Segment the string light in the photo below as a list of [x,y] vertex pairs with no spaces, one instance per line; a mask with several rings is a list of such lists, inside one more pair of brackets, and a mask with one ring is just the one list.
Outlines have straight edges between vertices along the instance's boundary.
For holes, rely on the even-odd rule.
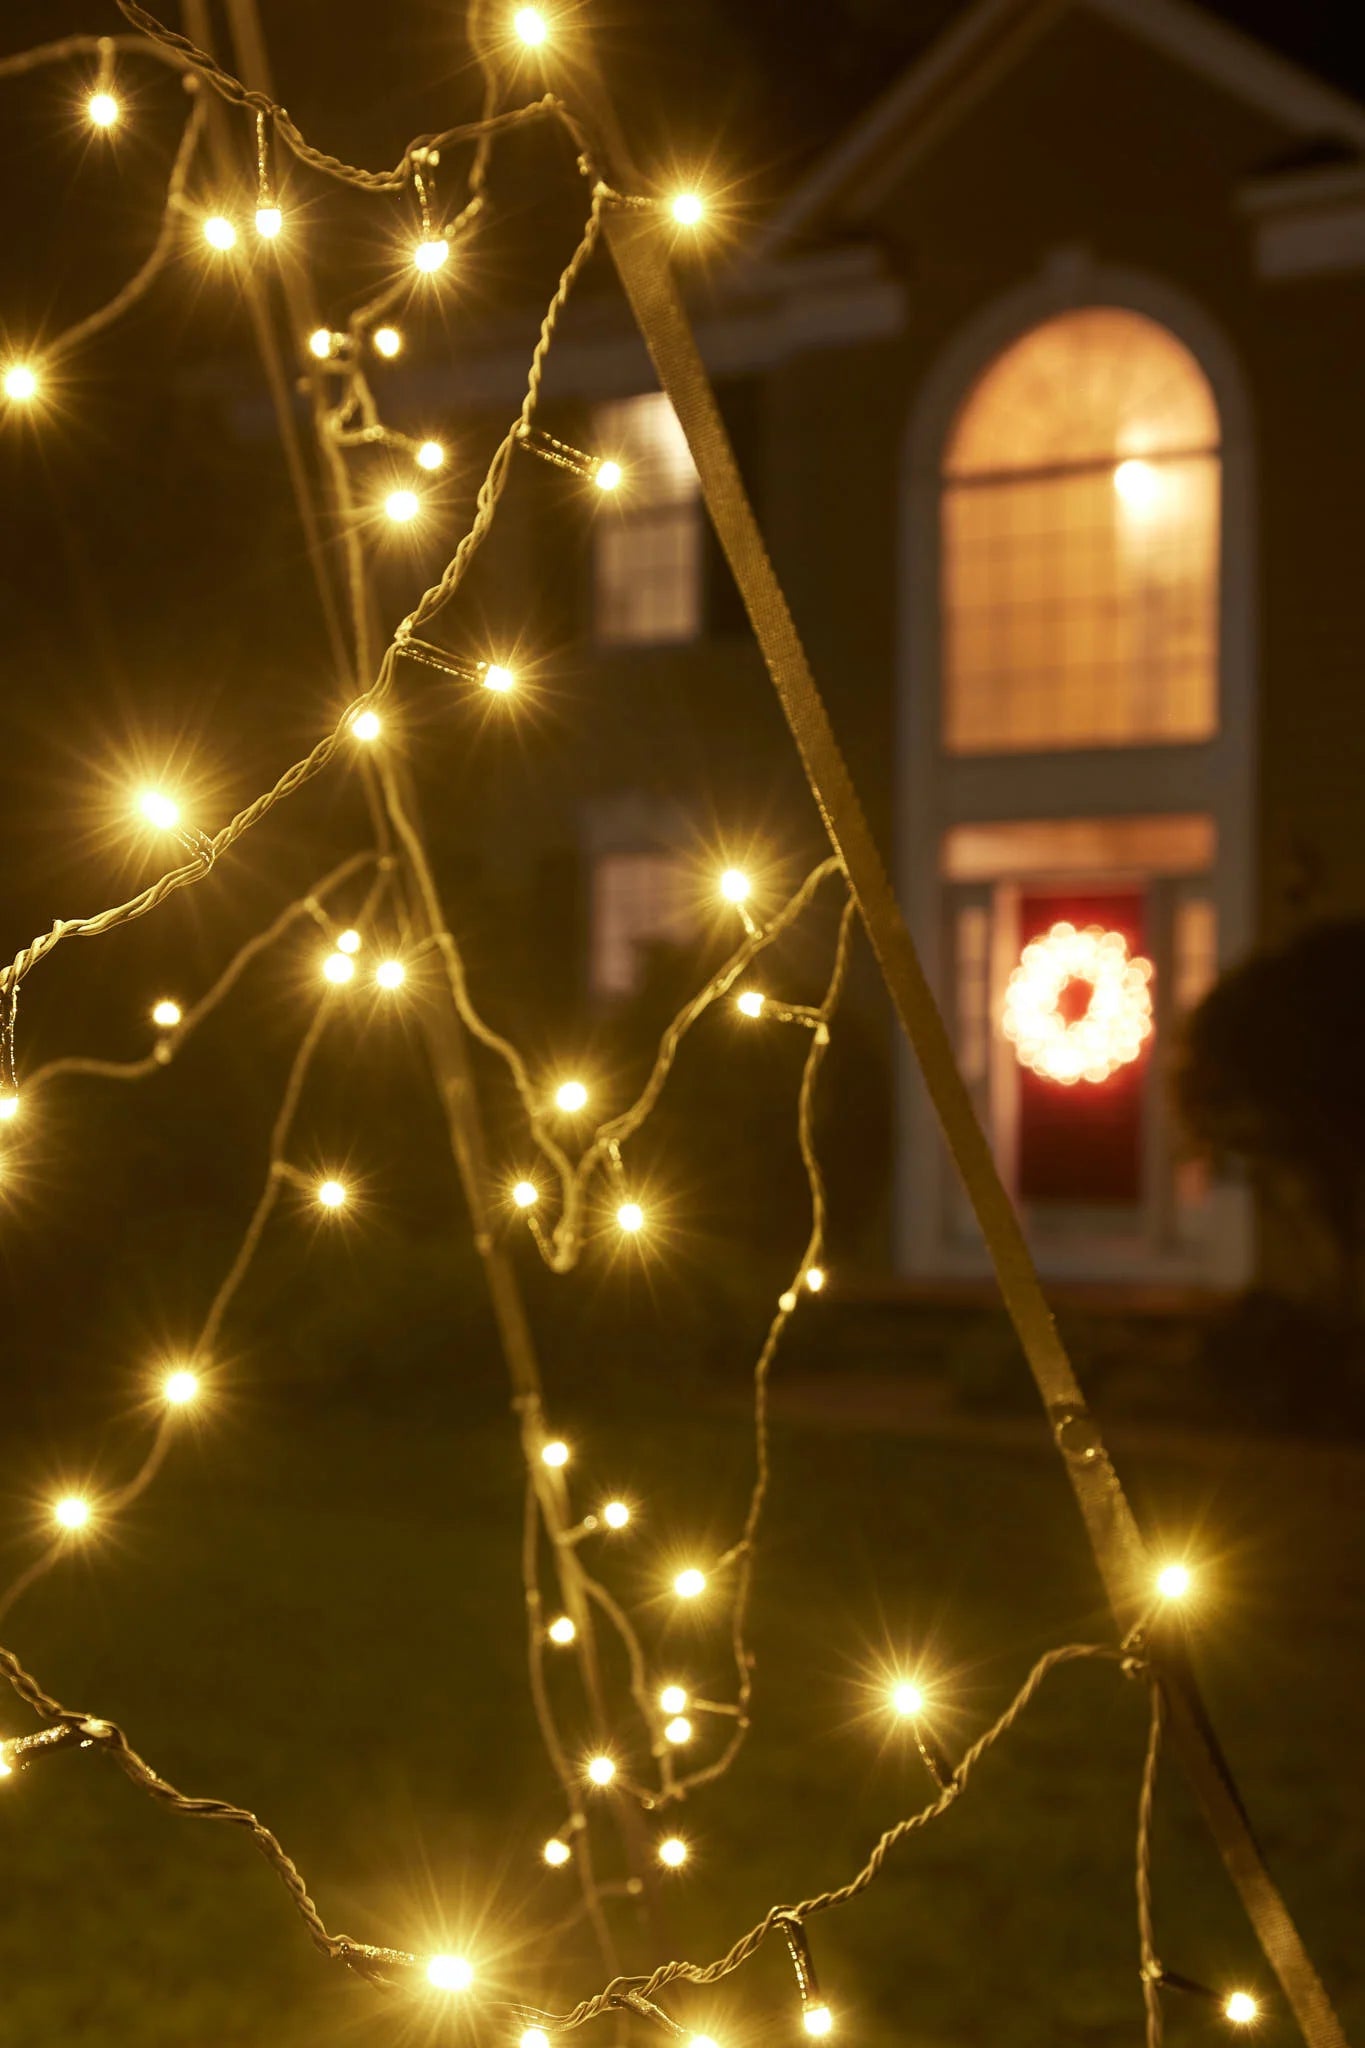
[[736,998],[736,1005],[742,1014],[750,1018],[757,1018],[761,1015],[765,1005],[766,997],[760,991],[745,991]]
[[685,1716],[679,1715],[668,1722],[664,1730],[666,1740],[677,1747],[691,1741],[693,1733],[693,1723]]
[[403,339],[401,332],[391,325],[383,325],[375,329],[372,337],[374,348],[380,356],[392,360],[402,351]]
[[705,1591],[707,1582],[705,1575],[701,1570],[695,1567],[688,1567],[678,1573],[673,1582],[675,1592],[679,1598],[689,1600],[697,1597]]
[[469,1989],[475,1979],[472,1965],[462,1957],[447,1955],[439,1955],[430,1959],[427,1966],[428,1981],[437,1989],[450,1992],[463,1992]]
[[807,1935],[802,1921],[794,1915],[780,1914],[775,1921],[786,1942],[795,1973],[802,2006],[803,2022],[806,2032],[813,2036],[820,2037],[830,2034],[833,2026],[832,2012],[822,1996]]
[[605,493],[611,493],[618,488],[623,478],[623,468],[616,460],[609,459],[596,462],[592,470],[592,479],[598,489]]
[[390,492],[385,500],[385,510],[388,517],[392,522],[400,524],[409,522],[416,516],[420,508],[420,502],[416,494],[409,489],[401,488]]
[[199,1393],[199,1379],[193,1371],[184,1368],[172,1371],[163,1382],[163,1393],[166,1400],[174,1406],[184,1406],[193,1402]]
[[449,253],[448,241],[439,237],[428,237],[417,243],[413,253],[413,261],[418,270],[427,274],[435,273],[446,263]]
[[644,1225],[644,1213],[640,1205],[631,1200],[619,1206],[616,1212],[616,1220],[620,1228],[628,1234],[638,1233]]
[[308,339],[308,346],[311,354],[319,360],[327,360],[333,355],[335,347],[335,338],[331,330],[324,328],[318,328],[311,333]]
[[210,247],[221,252],[230,251],[237,243],[237,231],[232,222],[223,215],[214,215],[206,218],[203,223],[203,234]]
[[416,451],[415,459],[419,466],[428,471],[433,471],[442,467],[446,458],[446,452],[443,444],[433,439],[428,439],[420,444]]
[[87,113],[92,123],[98,128],[109,128],[116,124],[119,118],[120,110],[117,99],[108,91],[100,90],[92,94],[87,103]]
[[148,789],[141,792],[138,799],[138,807],[143,817],[158,830],[172,830],[178,826],[181,816],[180,806],[172,799],[160,791]]
[[336,942],[337,950],[344,954],[353,955],[359,952],[363,943],[360,932],[353,928],[347,928],[338,935]]
[[667,1867],[673,1869],[680,1868],[688,1860],[689,1848],[684,1838],[675,1835],[665,1838],[658,1844],[657,1853],[659,1860]]
[[705,209],[703,202],[697,194],[689,192],[677,195],[673,198],[670,209],[674,220],[681,225],[690,227],[699,224],[703,218]]
[[591,1782],[600,1788],[610,1784],[616,1774],[616,1765],[613,1759],[604,1753],[592,1757],[587,1766],[587,1775]]
[[545,1844],[542,1852],[544,1861],[552,1867],[561,1867],[570,1861],[572,1853],[570,1845],[559,1837],[551,1837]]
[[256,231],[264,238],[272,239],[278,236],[282,227],[283,218],[281,209],[273,204],[258,207],[254,215]]
[[89,1524],[91,1517],[90,1503],[80,1495],[66,1495],[57,1500],[52,1509],[54,1518],[63,1529],[73,1532],[81,1530]]
[[387,991],[392,991],[402,986],[406,978],[406,968],[400,960],[388,959],[381,962],[376,969],[375,977],[377,985]]
[[630,1509],[624,1501],[615,1500],[605,1504],[602,1513],[602,1519],[611,1530],[618,1531],[627,1526],[630,1520]]
[[335,952],[325,958],[322,970],[327,981],[335,985],[343,985],[351,980],[355,972],[355,963],[346,953]]
[[1186,1566],[1178,1562],[1166,1565],[1158,1573],[1156,1579],[1157,1590],[1164,1599],[1179,1600],[1187,1594],[1192,1584],[1192,1575]]
[[1255,1997],[1245,1991],[1237,1990],[1228,1995],[1223,2008],[1226,2018],[1236,2025],[1246,2025],[1254,2022],[1260,2017],[1260,2006]]
[[543,1463],[549,1468],[560,1469],[567,1465],[570,1457],[570,1450],[568,1444],[561,1440],[554,1440],[543,1445],[540,1455]]
[[577,1633],[576,1625],[568,1615],[560,1615],[548,1627],[547,1634],[550,1641],[559,1646],[567,1646],[575,1640]]
[[182,1019],[182,1008],[174,999],[164,998],[157,1001],[152,1008],[151,1017],[153,1023],[163,1029],[173,1029],[179,1025]]
[[1140,956],[1130,958],[1124,935],[1094,925],[1081,930],[1063,920],[1026,945],[1007,983],[1001,1025],[1021,1064],[1045,1078],[1070,1086],[1080,1081],[1096,1085],[1137,1058],[1153,1030],[1152,963]]
[[557,1108],[567,1113],[577,1113],[585,1107],[588,1101],[588,1089],[580,1080],[572,1079],[561,1083],[555,1092],[555,1103]]
[[812,1293],[819,1293],[824,1288],[826,1281],[825,1270],[818,1266],[811,1266],[805,1270],[803,1277],[807,1289]]
[[893,1688],[891,1694],[891,1702],[897,1714],[906,1717],[917,1717],[923,1710],[925,1702],[923,1693],[917,1685],[909,1682],[899,1682]]
[[548,30],[544,17],[537,9],[524,7],[517,11],[514,22],[517,34],[526,45],[533,47],[543,45],[547,38]]
[[382,728],[382,723],[377,713],[371,710],[365,710],[355,715],[351,722],[351,732],[356,739],[368,743],[378,738]]
[[833,2017],[830,2008],[826,2005],[819,2005],[808,2008],[803,2015],[803,2024],[808,2034],[819,2037],[827,2035],[832,2031]]
[[724,871],[720,878],[720,890],[725,899],[736,904],[744,903],[749,898],[751,891],[750,879],[745,873],[737,869],[731,868]]
[[347,1191],[344,1184],[335,1179],[328,1179],[321,1182],[316,1191],[316,1198],[323,1207],[332,1210],[337,1210],[344,1206],[347,1200]]
[[16,1092],[9,1090],[0,1093],[0,1121],[11,1121],[17,1116],[19,1107],[19,1099]]
[[0,1780],[8,1779],[14,1775],[13,1768],[4,1757],[0,1754]]
[[[501,664],[489,664],[482,670],[482,686],[498,693],[506,693],[514,687],[516,678],[512,670]],[[586,1101],[586,1091],[584,1091],[584,1101]]]
[[539,1198],[539,1191],[533,1182],[522,1180],[514,1184],[512,1191],[512,1199],[518,1208],[527,1209],[535,1205]]
[[531,2027],[521,2034],[519,2042],[519,2048],[551,2048],[549,2036],[541,2029],[537,2027]]
[[28,402],[36,397],[39,387],[37,374],[31,366],[22,363],[9,366],[4,373],[3,388],[6,399],[20,403]]
[[664,1687],[659,1696],[659,1704],[666,1713],[678,1715],[684,1712],[688,1704],[688,1695],[684,1688],[674,1683]]

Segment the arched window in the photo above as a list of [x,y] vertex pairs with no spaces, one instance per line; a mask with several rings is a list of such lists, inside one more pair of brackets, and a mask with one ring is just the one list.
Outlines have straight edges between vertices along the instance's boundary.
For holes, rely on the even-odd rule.
[[1218,724],[1219,420],[1209,383],[1189,350],[1156,321],[1117,306],[1067,310],[1030,330],[998,356],[972,388],[949,434],[942,468],[942,741],[950,753],[979,754],[1194,742],[1212,738]]

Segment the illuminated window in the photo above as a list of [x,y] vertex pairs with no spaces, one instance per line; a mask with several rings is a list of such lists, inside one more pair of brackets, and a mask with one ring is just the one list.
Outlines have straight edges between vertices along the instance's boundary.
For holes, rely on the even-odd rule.
[[682,431],[667,396],[657,392],[597,407],[594,417],[594,450],[622,464],[622,487],[600,506],[594,541],[596,638],[607,645],[650,645],[694,640],[702,626],[703,538],[697,475]]
[[697,923],[697,897],[695,876],[682,859],[660,852],[617,852],[600,855],[593,865],[591,982],[594,995],[608,998],[629,996],[640,986],[649,947],[661,944],[682,945],[694,936]]
[[1201,741],[1217,729],[1219,502],[1219,419],[1207,379],[1183,343],[1147,317],[1116,307],[1093,307],[1050,318],[1010,346],[982,375],[958,415],[943,458],[942,495],[943,739],[949,752],[982,753]]

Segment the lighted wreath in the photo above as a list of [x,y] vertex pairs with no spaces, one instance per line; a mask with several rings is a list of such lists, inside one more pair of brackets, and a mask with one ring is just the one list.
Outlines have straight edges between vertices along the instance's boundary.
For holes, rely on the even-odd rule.
[[1081,930],[1063,920],[1026,946],[1006,988],[1002,1026],[1021,1064],[1047,1078],[1069,1085],[1081,1080],[1097,1084],[1136,1058],[1153,1028],[1150,983],[1153,971],[1150,960],[1130,955],[1123,935],[1094,925]]

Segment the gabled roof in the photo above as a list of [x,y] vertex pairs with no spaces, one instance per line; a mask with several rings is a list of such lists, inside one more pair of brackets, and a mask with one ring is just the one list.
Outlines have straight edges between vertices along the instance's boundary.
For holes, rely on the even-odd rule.
[[1365,149],[1365,106],[1188,0],[975,0],[960,19],[928,49],[817,163],[750,246],[755,258],[777,254],[831,214],[851,222],[869,209],[902,174],[909,161],[956,121],[972,102],[993,87],[1067,11],[1089,11],[1276,121],[1292,136],[1330,139],[1355,151]]

